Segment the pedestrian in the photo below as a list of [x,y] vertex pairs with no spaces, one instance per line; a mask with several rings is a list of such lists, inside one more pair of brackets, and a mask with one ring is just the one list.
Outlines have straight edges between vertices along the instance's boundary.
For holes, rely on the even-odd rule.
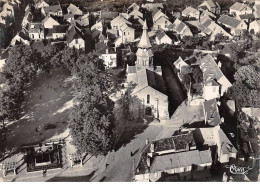
[[38,129],[36,127],[35,130],[36,134],[38,131]]
[[106,169],[109,165],[109,163],[106,163]]

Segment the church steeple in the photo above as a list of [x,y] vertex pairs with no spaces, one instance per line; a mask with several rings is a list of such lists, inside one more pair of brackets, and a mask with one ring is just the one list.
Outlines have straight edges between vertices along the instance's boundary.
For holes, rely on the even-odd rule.
[[136,54],[137,58],[136,65],[139,66],[147,68],[148,67],[152,67],[153,63],[153,53],[151,49],[152,45],[151,45],[147,30],[148,30],[147,23],[145,19],[143,27],[143,32],[140,41],[138,45],[138,49]]
[[146,19],[143,26],[143,31],[142,36],[138,45],[139,48],[151,48],[152,46],[150,42],[147,30],[148,30]]

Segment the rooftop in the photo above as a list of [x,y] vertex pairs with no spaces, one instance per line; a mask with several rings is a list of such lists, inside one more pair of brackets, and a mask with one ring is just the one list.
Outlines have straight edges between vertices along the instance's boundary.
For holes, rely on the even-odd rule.
[[212,100],[205,101],[204,104],[205,118],[207,122],[210,126],[216,126],[220,124],[221,122],[220,116],[219,113],[216,99],[210,99]]
[[218,22],[228,26],[232,28],[236,28],[240,25],[238,24],[241,24],[242,20],[239,20],[232,17],[226,15],[222,15],[218,20]]

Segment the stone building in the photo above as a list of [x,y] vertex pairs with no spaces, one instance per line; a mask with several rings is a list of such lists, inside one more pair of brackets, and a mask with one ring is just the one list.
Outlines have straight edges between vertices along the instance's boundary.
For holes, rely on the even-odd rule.
[[153,57],[152,46],[150,42],[147,30],[148,28],[145,20],[143,27],[143,33],[140,40],[136,54],[137,58],[135,66],[127,66],[127,83],[131,83],[136,85],[131,95],[138,97],[144,106],[145,111],[146,115],[153,116],[159,119],[169,119],[168,106],[168,98],[163,78],[161,75],[161,66],[153,66]]

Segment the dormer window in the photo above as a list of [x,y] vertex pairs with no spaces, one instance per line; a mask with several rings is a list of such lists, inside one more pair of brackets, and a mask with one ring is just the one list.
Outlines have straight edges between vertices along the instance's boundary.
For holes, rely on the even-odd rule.
[[35,27],[35,25],[31,25],[31,29],[34,29]]

